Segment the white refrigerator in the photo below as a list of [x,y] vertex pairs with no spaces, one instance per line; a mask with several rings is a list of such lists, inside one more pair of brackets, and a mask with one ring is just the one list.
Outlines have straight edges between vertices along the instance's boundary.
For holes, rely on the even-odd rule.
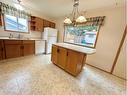
[[46,54],[50,54],[52,49],[52,44],[56,43],[57,41],[57,31],[58,33],[57,29],[54,29],[52,28],[47,27],[45,28],[44,29],[43,35],[42,35],[44,40],[46,40],[45,51]]

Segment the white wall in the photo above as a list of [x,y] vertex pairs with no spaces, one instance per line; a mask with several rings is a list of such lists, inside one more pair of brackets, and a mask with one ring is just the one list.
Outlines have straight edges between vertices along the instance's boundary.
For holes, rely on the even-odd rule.
[[101,10],[103,11],[90,12],[89,11],[88,16],[95,16],[102,15],[106,16],[105,23],[103,27],[101,27],[98,40],[96,50],[97,48],[97,50],[96,54],[89,56],[88,55],[87,62],[87,63],[100,68],[106,71],[110,72],[113,64],[113,62],[115,58],[120,42],[122,38],[123,32],[124,34],[125,24],[125,9],[123,8],[114,8],[116,9],[112,9],[105,11]]
[[[122,37],[123,31],[124,33],[125,23],[125,9],[122,7],[118,8],[106,9],[103,10],[101,9],[99,10],[95,10],[87,12],[86,17],[104,16],[106,16],[105,22],[104,26],[101,27],[100,31],[96,48],[97,50],[96,54],[91,55],[87,57],[87,63],[91,65],[95,66],[106,71],[110,72],[112,67],[115,56],[117,52],[117,50],[119,46],[120,41]],[[63,19],[65,18],[61,18],[57,20],[57,23],[56,27],[58,28],[59,32],[59,42],[62,42],[63,40],[64,29],[63,26]]]
[[125,79],[127,79],[127,75],[126,71],[127,73],[126,67],[127,69],[127,61],[126,63],[127,55],[127,50],[126,52],[127,48],[127,37],[126,35],[126,40],[125,40],[123,45],[122,48],[121,52],[120,53],[119,57],[117,61],[117,63],[114,70],[113,74],[117,76],[121,77]]

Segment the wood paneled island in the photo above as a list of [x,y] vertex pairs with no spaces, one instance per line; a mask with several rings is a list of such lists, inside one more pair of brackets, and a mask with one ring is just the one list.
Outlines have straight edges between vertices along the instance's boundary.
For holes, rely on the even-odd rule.
[[74,76],[77,76],[81,71],[84,65],[86,60],[87,54],[93,54],[97,51],[95,49],[84,47],[70,44],[64,43],[55,43],[57,44],[53,44],[52,49],[52,55],[51,59],[52,63],[53,63],[67,72]]

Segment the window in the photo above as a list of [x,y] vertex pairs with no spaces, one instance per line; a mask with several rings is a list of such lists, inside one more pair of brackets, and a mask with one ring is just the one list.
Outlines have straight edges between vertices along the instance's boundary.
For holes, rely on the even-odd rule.
[[65,29],[64,42],[71,43],[78,45],[92,47],[94,48],[95,46],[98,32],[99,26],[87,26],[79,25],[75,27],[71,26],[65,26]]
[[28,20],[23,18],[19,18],[14,16],[8,15],[4,15],[4,21],[5,23],[4,27],[5,25],[5,30],[14,31],[21,32],[25,32],[23,33],[28,32]]

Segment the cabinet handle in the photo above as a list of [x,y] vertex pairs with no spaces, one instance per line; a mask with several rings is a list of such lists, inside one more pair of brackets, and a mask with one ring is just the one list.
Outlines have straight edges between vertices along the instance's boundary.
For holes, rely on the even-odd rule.
[[22,49],[24,49],[24,46],[19,47]]
[[4,50],[2,46],[1,51],[3,51]]
[[58,54],[60,51],[58,48],[57,50]]
[[68,53],[67,51],[67,55],[68,57]]

